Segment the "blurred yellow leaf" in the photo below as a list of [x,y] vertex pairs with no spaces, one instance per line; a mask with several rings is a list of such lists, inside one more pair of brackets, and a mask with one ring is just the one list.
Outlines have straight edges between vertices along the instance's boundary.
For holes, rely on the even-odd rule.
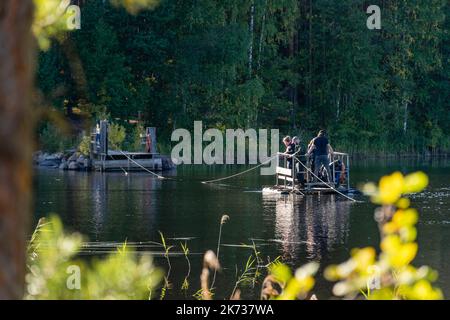
[[[378,209],[382,216],[378,221],[382,226],[382,239],[380,245],[382,251],[377,261],[375,248],[354,249],[351,253],[351,258],[345,262],[338,265],[329,265],[324,272],[325,278],[331,281],[338,281],[333,288],[333,294],[337,296],[345,296],[352,299],[360,293],[367,299],[379,300],[408,299],[443,299],[442,291],[432,287],[431,283],[437,279],[437,273],[426,266],[416,269],[411,263],[418,253],[418,246],[416,242],[417,234],[416,224],[418,220],[418,211],[409,208],[411,203],[408,198],[402,196],[406,193],[418,192],[424,189],[428,183],[428,177],[422,172],[414,173],[404,177],[399,171],[380,179],[378,187],[371,182],[362,187],[365,194],[371,196],[372,201],[386,207]],[[391,210],[395,207],[399,209],[391,216]],[[378,284],[377,289],[373,289],[374,284]]]
[[407,198],[402,198],[398,200],[396,204],[397,208],[402,209],[407,209],[410,205],[410,200]]
[[433,288],[429,282],[430,281],[424,280],[420,280],[413,286],[412,290],[408,292],[408,298],[418,300],[438,300],[443,298],[442,293],[440,290],[436,289]]
[[277,264],[272,266],[270,271],[273,276],[279,281],[283,283],[287,283],[292,277],[292,275],[291,271],[289,267],[283,264]]
[[297,278],[292,278],[288,283],[286,287],[278,298],[278,300],[293,300],[305,295],[312,289],[315,283],[314,278],[310,276],[306,277],[301,280],[295,279]]
[[412,209],[408,209],[406,210],[398,210],[394,215],[392,221],[399,226],[411,226],[416,224],[418,220],[418,214],[416,210]]
[[407,226],[409,227],[404,227],[400,229],[400,236],[403,241],[407,242],[411,242],[416,240],[417,235],[417,231],[415,227],[413,227]]
[[428,177],[425,173],[421,172],[416,172],[411,174],[410,174],[405,177],[403,193],[412,193],[419,192],[426,188],[429,182]]
[[332,281],[336,281],[340,279],[340,277],[338,273],[337,266],[335,265],[329,265],[324,271],[324,276],[327,280]]
[[395,235],[391,235],[382,240],[381,248],[386,256],[390,264],[395,268],[400,268],[409,264],[415,257],[417,253],[418,247],[417,243],[410,243],[402,244],[399,236]]
[[377,186],[372,182],[365,184],[362,189],[363,193],[367,195],[372,195],[376,193],[377,191]]
[[358,249],[354,249],[352,252],[352,257],[356,264],[356,270],[361,273],[365,274],[369,272],[369,266],[373,265],[375,261],[376,254],[375,249],[371,247],[366,247],[368,248]]
[[383,204],[392,204],[396,202],[400,197],[403,191],[404,187],[404,180],[403,176],[400,172],[396,172],[388,176],[384,176],[380,181],[379,186],[379,201]]
[[399,227],[396,223],[392,222],[387,222],[383,227],[383,232],[387,234],[391,234],[397,232],[399,228]]
[[380,288],[382,289],[374,290],[369,297],[370,300],[393,300],[395,296],[393,290],[390,288]]
[[319,268],[319,264],[315,262],[311,262],[297,269],[295,273],[295,277],[299,280],[301,281],[303,279],[315,274]]

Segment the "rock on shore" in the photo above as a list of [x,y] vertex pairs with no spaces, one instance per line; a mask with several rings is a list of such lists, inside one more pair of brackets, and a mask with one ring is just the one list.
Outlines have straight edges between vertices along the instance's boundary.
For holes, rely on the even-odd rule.
[[55,153],[46,153],[39,151],[34,153],[33,158],[33,164],[40,167],[53,168],[58,168],[61,170],[67,170],[82,171],[90,169],[90,163],[89,158],[82,155],[77,152],[72,151],[65,154],[61,152]]
[[[35,152],[33,155],[33,164],[38,167],[53,168],[62,170],[81,171],[88,171],[93,169],[91,159],[87,156],[85,156],[74,150],[72,150],[64,153],[60,152],[56,153],[45,153],[41,151]],[[175,165],[172,161],[170,157],[171,156],[161,155],[161,161],[159,170],[170,170],[175,169]]]

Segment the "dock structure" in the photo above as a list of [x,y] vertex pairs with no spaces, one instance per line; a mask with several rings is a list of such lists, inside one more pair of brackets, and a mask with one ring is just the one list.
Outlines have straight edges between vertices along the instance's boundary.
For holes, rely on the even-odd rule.
[[152,127],[146,128],[145,133],[140,135],[143,152],[131,152],[119,150],[110,150],[108,147],[108,121],[100,121],[92,132],[91,137],[90,150],[93,169],[100,171],[146,171],[144,170],[158,171],[169,170],[175,167],[170,158],[157,152],[156,128]]
[[[340,192],[348,192],[350,189],[350,167],[349,156],[347,153],[335,152],[330,156],[330,169],[332,177],[316,177],[312,168],[312,157],[305,155],[301,155],[293,157],[285,153],[277,153],[277,162],[275,178],[275,186],[266,188],[262,191],[269,192],[283,193],[304,194],[312,194],[333,193],[337,190]],[[326,175],[326,170],[320,168],[322,172]],[[340,184],[340,180],[344,180],[344,184]],[[335,164],[340,164],[339,169]]]
[[163,165],[163,158],[158,154],[145,153],[137,152],[123,152],[123,153],[113,150],[109,150],[107,155],[97,160],[93,160],[93,165],[97,170],[104,171],[119,171],[124,169],[127,171],[141,171],[145,168],[152,171],[162,171],[165,169]]

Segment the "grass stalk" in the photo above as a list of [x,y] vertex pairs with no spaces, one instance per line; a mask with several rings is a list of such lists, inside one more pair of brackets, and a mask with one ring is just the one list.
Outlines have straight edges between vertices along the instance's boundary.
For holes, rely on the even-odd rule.
[[186,242],[184,244],[180,242],[183,253],[187,262],[188,268],[188,272],[184,279],[181,290],[187,291],[189,287],[189,279],[188,281],[191,271],[191,266],[189,258],[189,249]]
[[[216,253],[217,252],[216,256],[218,261],[220,261],[219,259],[221,240],[222,232],[222,228],[225,223],[229,220],[229,216],[227,215],[222,215],[220,225],[218,238],[217,249]],[[211,289],[215,288],[214,287],[215,282],[217,273],[217,269],[215,269],[214,272],[213,279],[211,285]]]
[[164,285],[161,291],[160,300],[163,300],[166,294],[167,289],[170,287],[169,279],[171,271],[171,264],[169,255],[169,251],[174,247],[172,246],[168,246],[166,243],[163,233],[160,231],[158,231],[160,235],[161,239],[161,244],[165,251],[164,256],[166,259],[168,265],[168,269],[167,273],[164,277]]
[[252,283],[254,280],[255,272],[256,268],[254,266],[255,261],[256,263],[256,258],[255,258],[251,255],[248,259],[242,273],[238,278],[236,282],[232,292],[230,296],[230,300],[234,298],[239,285],[242,283]]

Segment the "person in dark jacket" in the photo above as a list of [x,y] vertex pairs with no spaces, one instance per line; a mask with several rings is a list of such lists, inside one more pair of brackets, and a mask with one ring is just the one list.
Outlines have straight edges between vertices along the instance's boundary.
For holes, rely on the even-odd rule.
[[296,174],[296,178],[303,187],[305,183],[304,170],[304,166],[306,166],[305,156],[302,154],[302,150],[300,138],[296,135],[292,140],[295,146],[296,159],[294,159]]
[[[295,145],[292,140],[290,136],[287,136],[283,138],[283,142],[286,147],[286,149],[285,154],[292,155],[295,153],[295,149],[296,149]],[[291,157],[287,157],[287,167],[290,169],[292,169],[293,158]]]
[[298,136],[294,136],[292,139],[293,144],[294,142],[295,149],[295,153],[298,154],[300,153],[301,149],[301,144],[300,144],[301,142],[299,137]]
[[[320,130],[316,138],[311,141],[310,147],[308,151],[308,154],[314,153],[314,175],[318,176],[320,170],[323,164],[326,170],[328,182],[332,182],[333,178],[329,166],[329,155],[333,155],[333,150],[326,136],[326,132],[324,130]],[[317,181],[316,177],[313,178]]]

